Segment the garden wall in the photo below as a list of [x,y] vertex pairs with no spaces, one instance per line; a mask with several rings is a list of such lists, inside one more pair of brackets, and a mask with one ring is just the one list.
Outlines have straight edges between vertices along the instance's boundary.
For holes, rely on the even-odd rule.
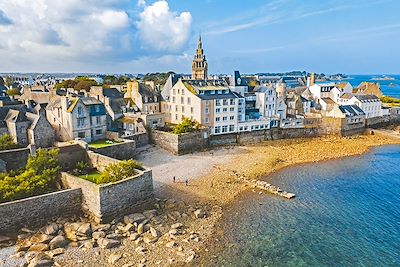
[[81,215],[81,204],[82,194],[80,189],[70,189],[56,192],[14,201],[0,204],[0,234],[10,232],[14,232],[25,226],[30,228],[35,227],[39,227],[56,217],[64,217],[76,215]]
[[19,149],[15,149],[0,151],[0,159],[6,162],[6,169],[7,171],[20,169],[20,168],[24,168],[27,162],[28,158],[30,154],[30,149],[28,148],[21,148]]
[[135,156],[136,152],[136,142],[133,140],[126,140],[118,139],[116,140],[121,140],[124,142],[120,143],[116,143],[112,145],[106,147],[100,148],[88,148],[91,150],[97,153],[110,157],[115,158],[120,160],[131,159]]
[[209,133],[208,129],[202,129],[196,132],[180,134],[179,135],[167,132],[155,130],[151,130],[151,142],[165,149],[174,154],[179,155],[189,153],[207,148],[209,145],[208,141]]
[[129,213],[140,211],[148,207],[153,202],[153,188],[152,173],[150,169],[145,171],[138,171],[139,174],[127,179],[114,183],[98,185],[67,173],[63,172],[62,175],[62,182],[64,186],[72,188],[81,188],[82,192],[82,209],[91,216],[92,219],[98,222],[108,222],[115,218],[121,217]]
[[108,165],[114,163],[118,163],[119,161],[120,160],[116,159],[103,155],[96,153],[92,151],[87,151],[87,155],[88,159],[89,162],[92,167],[98,169],[99,171],[103,171]]
[[77,162],[86,162],[88,159],[87,155],[87,151],[81,146],[77,144],[73,144],[66,146],[58,147],[59,151],[58,160],[63,169],[67,170],[71,170],[75,167]]

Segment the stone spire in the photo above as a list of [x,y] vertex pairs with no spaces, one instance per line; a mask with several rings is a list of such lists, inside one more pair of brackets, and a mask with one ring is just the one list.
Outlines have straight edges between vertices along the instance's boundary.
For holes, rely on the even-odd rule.
[[208,66],[207,62],[202,46],[202,42],[201,35],[199,35],[198,45],[195,56],[194,57],[192,65],[192,79],[195,80],[207,80],[208,72]]

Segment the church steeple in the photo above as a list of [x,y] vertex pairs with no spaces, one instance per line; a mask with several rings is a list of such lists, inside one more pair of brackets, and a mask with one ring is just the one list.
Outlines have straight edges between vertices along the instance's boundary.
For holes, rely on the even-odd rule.
[[199,33],[198,45],[194,59],[192,65],[192,79],[197,80],[207,80],[208,72],[208,66],[207,62],[202,46],[202,39],[200,34]]

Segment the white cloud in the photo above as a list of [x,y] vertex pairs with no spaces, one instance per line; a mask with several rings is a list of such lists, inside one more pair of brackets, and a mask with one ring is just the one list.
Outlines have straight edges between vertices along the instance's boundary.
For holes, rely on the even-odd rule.
[[105,10],[107,11],[101,12],[103,13],[93,15],[94,18],[99,20],[103,25],[109,28],[114,29],[122,28],[128,26],[129,22],[129,19],[127,14],[123,11]]
[[137,6],[145,6],[146,4],[145,0],[138,0],[137,2]]
[[143,44],[149,46],[147,47],[161,51],[166,51],[175,52],[180,50],[187,42],[191,32],[192,18],[190,12],[183,12],[179,14],[170,10],[167,2],[163,0],[162,1],[158,1],[149,6],[146,6],[140,15],[137,24],[139,32],[139,36]]

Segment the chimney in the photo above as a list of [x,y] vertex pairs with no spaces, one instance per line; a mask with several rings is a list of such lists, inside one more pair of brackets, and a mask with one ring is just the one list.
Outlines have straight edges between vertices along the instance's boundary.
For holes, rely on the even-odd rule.
[[63,111],[66,111],[68,108],[68,98],[64,96],[62,96],[61,98],[60,96],[61,102],[61,107]]

